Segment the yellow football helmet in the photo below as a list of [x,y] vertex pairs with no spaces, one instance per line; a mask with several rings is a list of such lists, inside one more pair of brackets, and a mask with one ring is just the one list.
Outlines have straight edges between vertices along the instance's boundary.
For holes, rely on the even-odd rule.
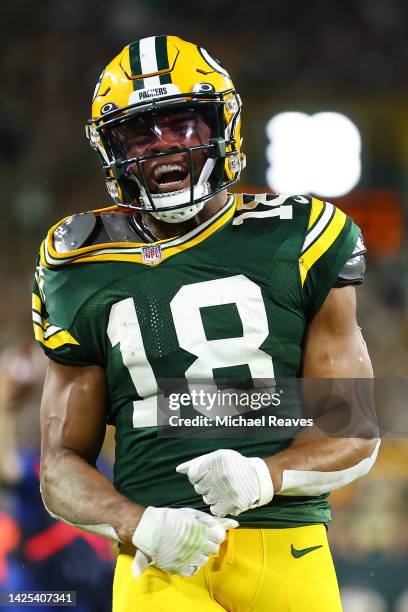
[[[85,129],[91,145],[99,155],[105,174],[108,191],[117,205],[150,212],[160,219],[170,222],[185,221],[195,215],[213,195],[236,182],[245,164],[245,157],[241,150],[240,125],[241,101],[227,72],[215,58],[202,48],[174,36],[153,36],[130,43],[110,62],[102,73],[95,88],[92,107],[92,116]],[[148,185],[143,166],[148,160],[159,159],[163,167],[167,156],[182,153],[185,157],[185,167],[189,177],[188,187],[156,192]],[[134,142],[139,142],[147,129],[163,142],[161,121],[173,130],[174,116],[177,121],[184,120],[183,139],[175,147],[171,143],[144,150],[133,146]],[[193,165],[199,155],[203,161],[199,172]],[[199,131],[197,126],[203,123],[211,129]],[[168,172],[177,166],[169,162],[165,168]]]

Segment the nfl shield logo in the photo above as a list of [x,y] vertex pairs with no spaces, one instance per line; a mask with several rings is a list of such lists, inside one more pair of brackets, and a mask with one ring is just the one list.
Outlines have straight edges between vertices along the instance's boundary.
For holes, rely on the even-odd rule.
[[158,262],[162,257],[162,251],[160,245],[151,245],[142,247],[142,257],[144,262],[148,264],[152,264]]

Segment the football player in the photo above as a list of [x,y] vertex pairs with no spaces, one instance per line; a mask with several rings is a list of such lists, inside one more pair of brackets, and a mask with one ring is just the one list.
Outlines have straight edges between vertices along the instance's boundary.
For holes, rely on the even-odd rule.
[[[197,380],[219,378],[253,381],[298,377],[328,379],[371,378],[372,368],[356,317],[355,286],[363,281],[365,251],[359,228],[338,208],[310,196],[232,195],[227,189],[238,180],[245,163],[240,134],[241,100],[226,69],[204,49],[174,36],[152,36],[127,45],[104,69],[96,86],[87,135],[100,160],[114,206],[72,215],[53,226],[41,247],[33,296],[34,335],[50,358],[41,411],[42,433],[41,487],[45,505],[53,516],[89,531],[105,535],[121,543],[114,580],[114,611],[150,611],[284,610],[332,612],[342,609],[326,533],[330,512],[327,494],[366,474],[376,459],[379,441],[371,428],[359,428],[353,436],[314,435],[317,426],[287,429],[286,435],[277,435],[272,426],[257,437],[162,437],[157,431],[159,379]],[[116,427],[116,454],[113,485],[94,467],[108,422]],[[353,418],[356,401],[349,385],[339,384],[334,404],[313,400],[310,410],[313,418],[324,418],[344,402]],[[291,415],[302,415],[301,403],[291,405]]]

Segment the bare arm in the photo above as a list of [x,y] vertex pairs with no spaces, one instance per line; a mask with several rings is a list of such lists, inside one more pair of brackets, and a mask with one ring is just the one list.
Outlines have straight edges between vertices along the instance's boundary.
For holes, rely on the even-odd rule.
[[[349,468],[371,455],[377,442],[374,425],[370,429],[365,421],[365,431],[358,431],[358,423],[354,426],[353,421],[356,417],[352,410],[358,410],[353,384],[342,384],[340,380],[335,388],[336,402],[326,404],[324,412],[320,412],[322,404],[320,395],[325,391],[320,384],[306,386],[306,401],[318,425],[304,430],[296,437],[288,448],[270,457],[264,459],[272,476],[275,492],[281,490],[283,470],[300,470],[326,472],[332,472]],[[322,307],[309,325],[304,348],[303,369],[303,377],[313,379],[342,379],[373,378],[373,372],[367,349],[356,320],[356,299],[354,286],[332,289]],[[324,423],[333,423],[336,418],[336,411],[341,416],[346,405],[351,409],[351,433],[346,437],[331,437],[324,434]]]
[[41,456],[41,486],[44,502],[50,511],[71,523],[82,525],[111,525],[116,531],[121,541],[130,541],[143,512],[144,508],[133,503],[117,492],[112,483],[96,469],[95,464],[103,442],[106,428],[106,384],[104,371],[97,366],[81,367],[64,366],[50,361],[45,383],[41,407],[41,431],[42,435]]

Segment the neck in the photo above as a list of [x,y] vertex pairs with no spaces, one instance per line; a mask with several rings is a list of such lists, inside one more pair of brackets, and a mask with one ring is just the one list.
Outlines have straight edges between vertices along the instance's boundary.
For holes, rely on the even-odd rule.
[[142,223],[156,238],[160,240],[184,235],[212,217],[225,205],[228,199],[228,195],[225,189],[206,202],[202,210],[192,218],[182,223],[168,223],[155,218],[149,213],[141,212]]

